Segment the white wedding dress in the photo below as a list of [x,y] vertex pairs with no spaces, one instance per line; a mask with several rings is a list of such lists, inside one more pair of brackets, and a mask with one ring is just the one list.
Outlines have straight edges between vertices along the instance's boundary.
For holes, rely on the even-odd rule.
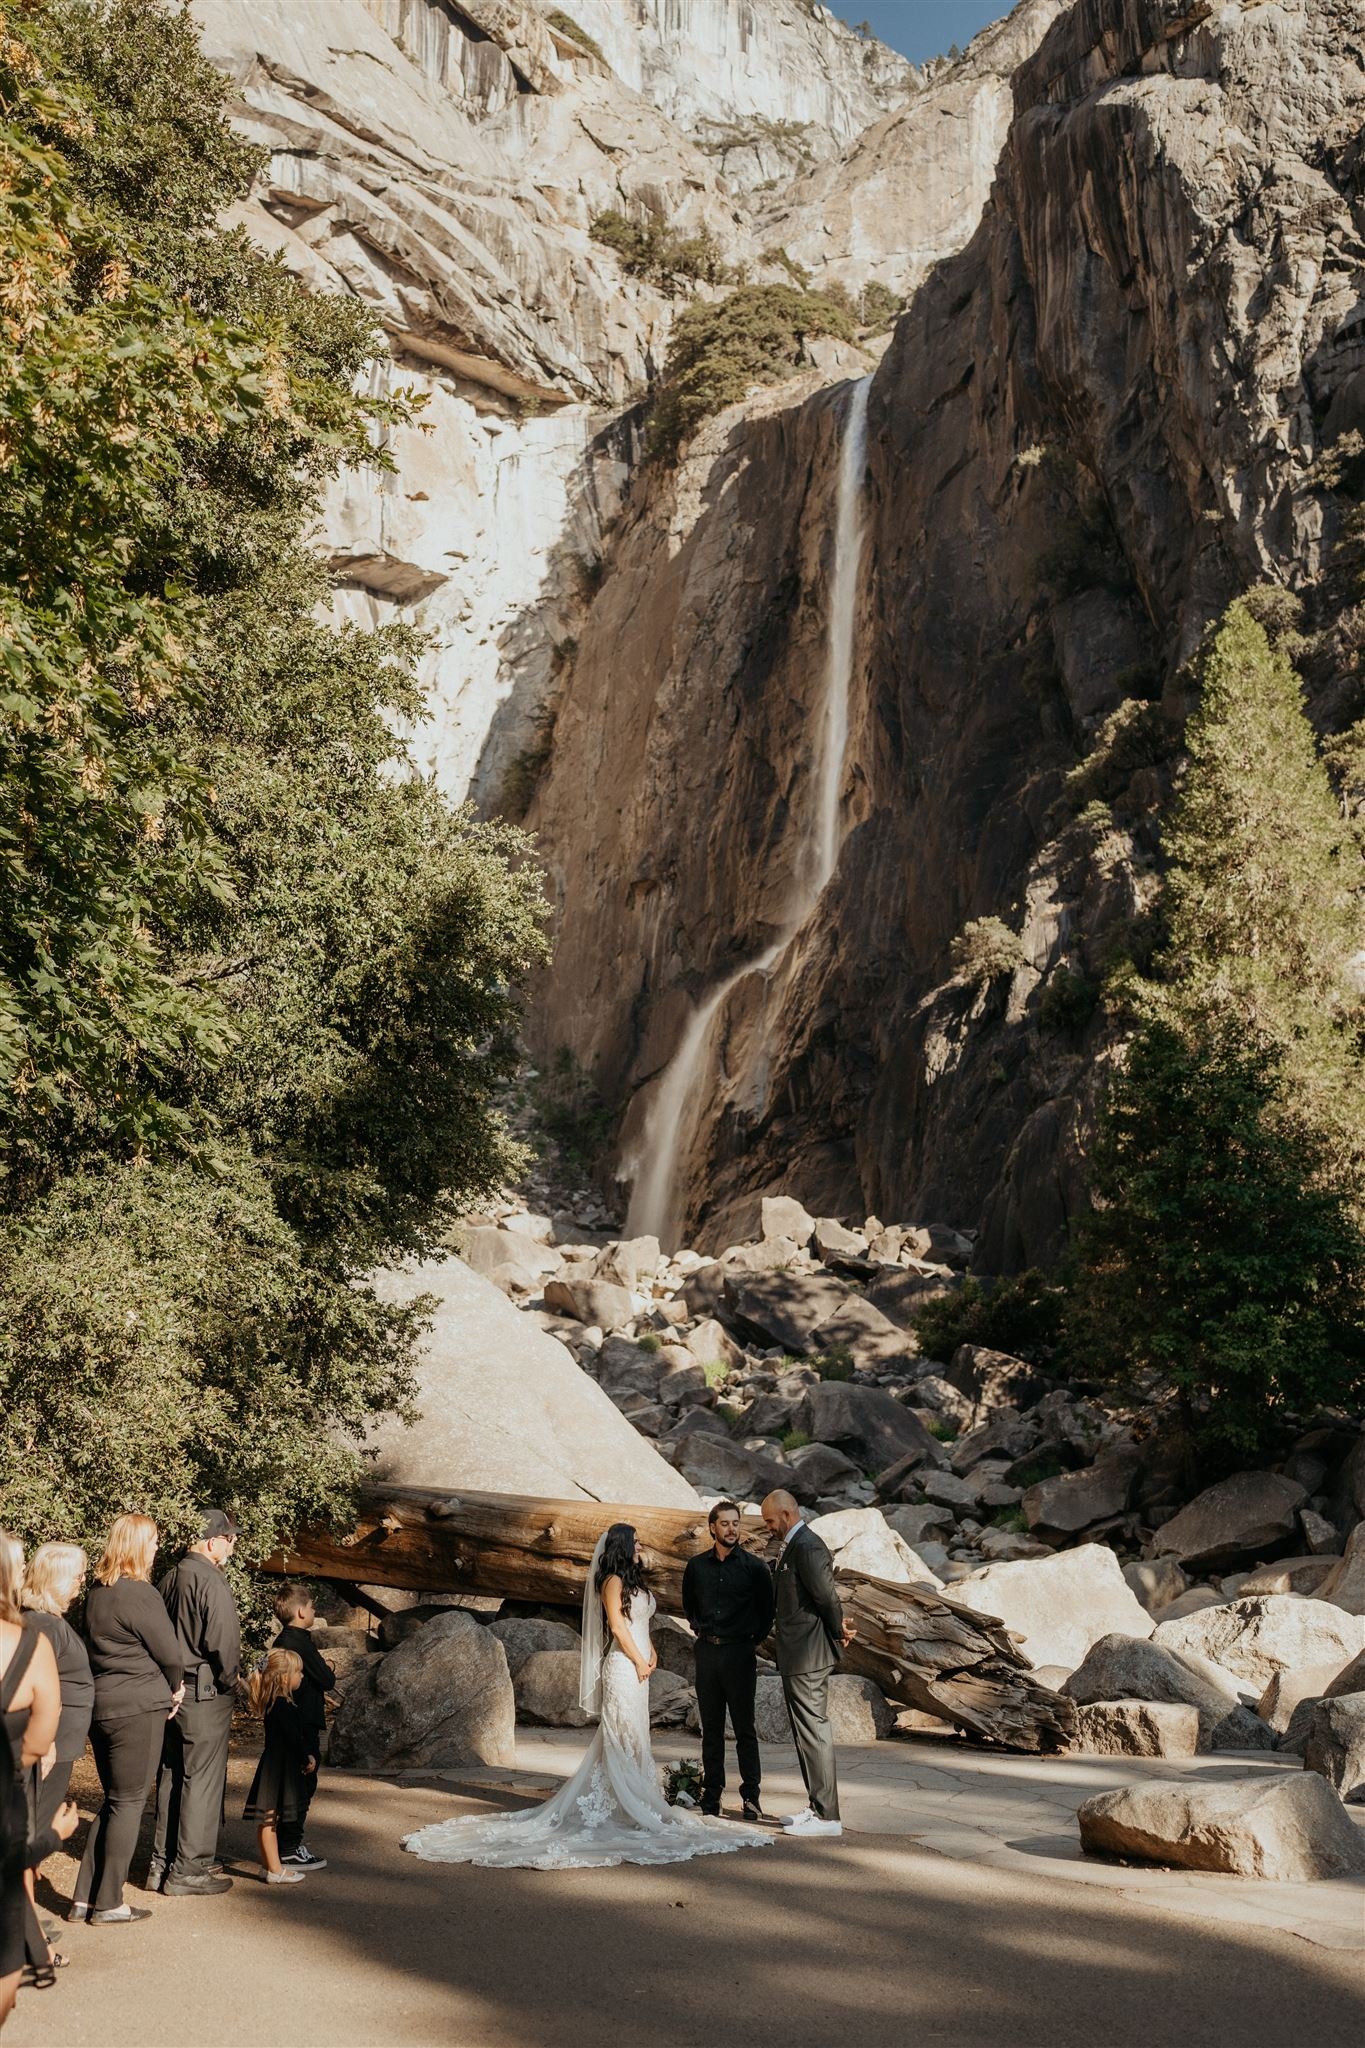
[[[664,1865],[700,1856],[768,1845],[774,1837],[758,1828],[701,1816],[694,1810],[671,1806],[664,1798],[651,1752],[648,1685],[615,1643],[600,1657],[600,1619],[596,1646],[585,1628],[583,1704],[601,1703],[596,1737],[577,1772],[554,1796],[537,1806],[489,1817],[475,1816],[431,1824],[403,1839],[401,1847],[426,1860],[509,1868],[573,1869],[635,1864]],[[657,1604],[648,1592],[636,1592],[630,1604],[629,1625],[636,1644],[646,1657],[650,1650],[649,1622]]]

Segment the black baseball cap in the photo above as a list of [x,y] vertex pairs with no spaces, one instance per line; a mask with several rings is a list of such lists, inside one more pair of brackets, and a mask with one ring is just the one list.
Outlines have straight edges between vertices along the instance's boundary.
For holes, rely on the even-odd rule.
[[235,1537],[238,1533],[238,1526],[234,1518],[227,1512],[219,1509],[212,1509],[205,1512],[201,1518],[199,1540],[204,1541],[221,1537]]

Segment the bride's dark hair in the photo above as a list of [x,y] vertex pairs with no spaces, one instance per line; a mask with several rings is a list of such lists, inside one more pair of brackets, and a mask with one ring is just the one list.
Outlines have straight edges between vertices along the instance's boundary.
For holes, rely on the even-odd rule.
[[609,1526],[598,1566],[595,1583],[599,1596],[609,1576],[618,1576],[622,1583],[622,1607],[628,1615],[633,1594],[647,1589],[648,1575],[643,1564],[636,1559],[637,1532],[632,1524],[619,1523]]

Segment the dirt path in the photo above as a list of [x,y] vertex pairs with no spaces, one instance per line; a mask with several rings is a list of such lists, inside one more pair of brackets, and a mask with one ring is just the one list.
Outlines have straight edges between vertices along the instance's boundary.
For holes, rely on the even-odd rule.
[[[849,1835],[841,1844],[793,1844],[656,1871],[498,1872],[428,1866],[398,1850],[400,1834],[455,1808],[448,1788],[325,1775],[312,1840],[332,1866],[296,1888],[266,1888],[256,1877],[249,1828],[228,1823],[229,1867],[243,1871],[230,1896],[207,1900],[153,1900],[154,1919],[134,1927],[62,1929],[73,1964],[50,1993],[24,1993],[4,2048],[600,2048],[779,2048],[928,2048],[1214,2048],[1243,2040],[1259,2048],[1355,2048],[1365,2034],[1361,1961],[1278,1933],[1233,1929],[1146,1909],[1119,1895],[956,1863],[894,1836]],[[250,1760],[234,1762],[228,1812],[238,1813]]]

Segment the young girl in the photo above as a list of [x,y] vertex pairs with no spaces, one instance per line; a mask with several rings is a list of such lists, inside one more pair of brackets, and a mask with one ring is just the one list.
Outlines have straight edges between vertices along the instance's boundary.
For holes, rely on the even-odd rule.
[[283,1868],[278,1845],[278,1824],[298,1820],[307,1807],[307,1780],[316,1772],[317,1760],[314,1737],[300,1714],[294,1698],[304,1678],[302,1658],[292,1650],[272,1649],[248,1685],[252,1710],[265,1719],[265,1746],[244,1807],[244,1817],[258,1821],[258,1842],[268,1884],[297,1883],[306,1875],[302,1868]]

